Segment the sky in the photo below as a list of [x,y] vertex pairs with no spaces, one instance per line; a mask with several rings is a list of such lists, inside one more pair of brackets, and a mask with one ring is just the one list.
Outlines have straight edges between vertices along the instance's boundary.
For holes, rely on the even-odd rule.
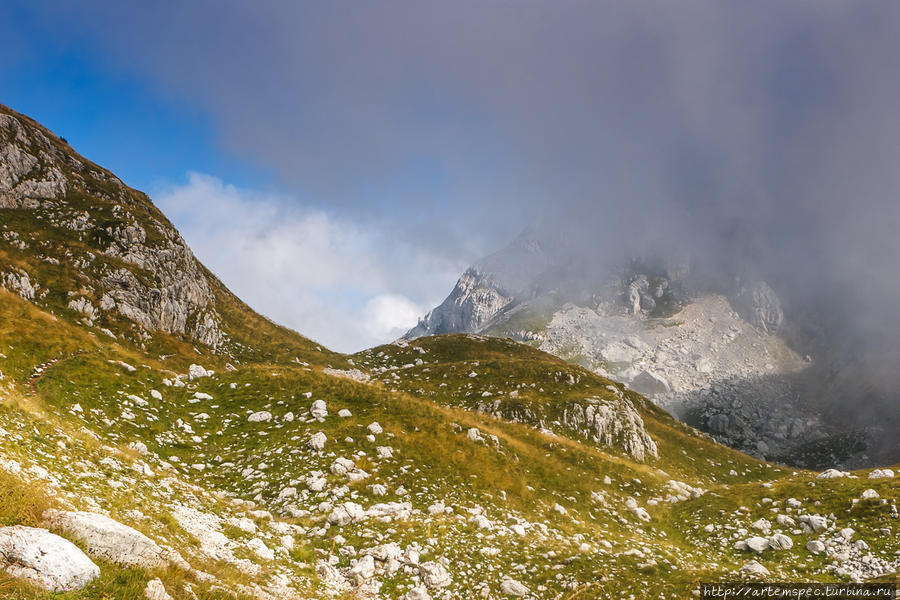
[[900,257],[900,169],[900,4],[881,1],[584,1],[332,2],[216,1],[132,3],[10,0],[0,21],[0,101],[41,121],[90,158],[152,195],[204,262],[255,309],[337,350],[356,350],[395,338],[446,295],[466,265],[501,247],[535,219],[549,221],[581,242],[589,256],[619,256],[648,245],[751,262],[795,307],[828,300],[848,336],[883,335],[886,344],[900,338],[894,307],[900,299],[895,267]]

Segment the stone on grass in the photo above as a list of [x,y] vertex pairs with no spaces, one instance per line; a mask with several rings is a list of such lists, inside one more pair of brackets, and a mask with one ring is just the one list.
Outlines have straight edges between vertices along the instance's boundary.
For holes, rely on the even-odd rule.
[[52,592],[80,590],[100,575],[100,570],[79,548],[67,540],[42,529],[22,526],[0,527],[0,564],[10,576],[23,579],[36,586]]
[[523,597],[529,593],[529,589],[519,581],[511,578],[506,578],[501,583],[500,589],[502,593],[508,596]]
[[449,586],[452,580],[450,575],[446,568],[439,562],[430,561],[419,565],[419,572],[421,577],[427,588],[433,590],[443,588]]
[[746,563],[740,568],[740,573],[749,575],[768,576],[770,571],[757,561],[753,560]]
[[272,420],[272,414],[268,411],[260,411],[252,414],[248,417],[248,422],[254,423],[263,422],[268,422]]
[[162,582],[158,577],[149,581],[144,591],[144,597],[148,600],[174,600],[167,592]]
[[50,509],[43,514],[43,519],[51,528],[59,530],[83,544],[91,555],[117,564],[148,569],[163,568],[169,564],[168,553],[146,535],[134,529],[101,514],[77,511],[65,511]]
[[308,441],[308,446],[315,450],[323,450],[327,439],[326,435],[322,432],[318,432],[312,435]]
[[318,419],[323,419],[328,416],[328,412],[326,403],[321,399],[313,402],[310,411],[311,417]]

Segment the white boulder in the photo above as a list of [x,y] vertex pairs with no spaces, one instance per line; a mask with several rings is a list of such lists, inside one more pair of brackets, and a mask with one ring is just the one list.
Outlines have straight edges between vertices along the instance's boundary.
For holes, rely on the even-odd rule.
[[504,578],[501,583],[500,589],[502,593],[508,596],[522,597],[528,594],[529,590],[523,583],[511,578]]
[[836,469],[827,469],[826,471],[822,472],[817,475],[817,479],[830,479],[846,477],[847,473],[840,471]]
[[819,554],[825,551],[826,548],[824,543],[818,540],[809,540],[806,545],[807,550],[814,554]]
[[328,414],[326,402],[320,399],[313,402],[310,411],[311,417],[318,419],[324,419]]
[[779,533],[777,533],[769,538],[769,547],[775,550],[790,550],[793,546],[793,541],[789,536]]
[[419,572],[421,577],[427,588],[433,590],[443,588],[449,586],[452,581],[450,574],[440,562],[430,561],[419,565]]
[[318,450],[323,450],[327,439],[326,435],[322,432],[318,432],[312,435],[308,441],[308,445],[311,449]]
[[755,536],[745,540],[747,548],[757,553],[761,553],[769,547],[769,540],[763,537]]
[[373,577],[375,573],[375,563],[374,558],[370,555],[365,555],[357,561],[349,571],[350,578],[354,585],[360,586],[364,581]]
[[157,578],[156,579],[150,580],[144,590],[144,597],[148,600],[174,600],[167,592],[161,580]]
[[168,553],[146,535],[134,529],[103,515],[88,512],[64,511],[50,509],[43,514],[43,519],[50,527],[64,532],[72,538],[82,543],[91,555],[117,564],[148,569],[163,568],[169,564]]
[[876,469],[869,473],[868,477],[869,479],[894,478],[894,471],[890,469]]
[[253,423],[264,422],[268,422],[272,420],[272,414],[268,411],[259,411],[252,414],[248,417],[248,422]]
[[769,570],[762,565],[758,562],[754,560],[755,561],[750,561],[743,565],[740,570],[740,573],[752,575],[764,576],[769,575]]
[[195,364],[191,364],[189,367],[188,375],[191,380],[201,378],[212,376],[213,372],[206,369],[203,366]]
[[23,579],[46,590],[54,592],[80,590],[100,575],[100,570],[79,548],[70,542],[44,529],[20,526],[0,527],[0,564],[11,576]]
[[334,508],[328,518],[329,523],[340,527],[350,523],[360,521],[366,518],[366,511],[359,504],[352,502],[346,502]]

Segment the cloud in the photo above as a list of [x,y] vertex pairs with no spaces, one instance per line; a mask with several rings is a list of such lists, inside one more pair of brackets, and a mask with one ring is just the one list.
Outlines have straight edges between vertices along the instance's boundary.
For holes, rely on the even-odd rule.
[[174,222],[197,255],[228,287],[261,313],[339,351],[355,351],[394,339],[416,323],[417,316],[439,297],[434,292],[452,286],[461,266],[382,237],[377,230],[344,220],[320,210],[301,207],[289,196],[239,189],[209,175],[190,173],[185,184],[165,187],[154,194],[154,201]]
[[397,339],[416,324],[418,319],[422,314],[422,307],[413,303],[406,297],[395,294],[379,294],[368,301],[363,310],[363,320],[367,329],[373,338],[384,339]]

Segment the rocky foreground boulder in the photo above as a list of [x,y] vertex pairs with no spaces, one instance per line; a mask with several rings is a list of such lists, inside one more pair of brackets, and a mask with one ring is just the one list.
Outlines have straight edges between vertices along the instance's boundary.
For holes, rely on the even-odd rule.
[[80,590],[100,575],[100,569],[74,544],[44,529],[21,526],[0,528],[0,565],[13,577],[24,579],[37,586],[52,592]]
[[122,565],[150,569],[164,568],[170,563],[169,553],[145,535],[104,515],[87,512],[73,511],[49,510],[43,514],[44,521],[53,528],[61,531],[78,541],[84,544],[90,554]]

